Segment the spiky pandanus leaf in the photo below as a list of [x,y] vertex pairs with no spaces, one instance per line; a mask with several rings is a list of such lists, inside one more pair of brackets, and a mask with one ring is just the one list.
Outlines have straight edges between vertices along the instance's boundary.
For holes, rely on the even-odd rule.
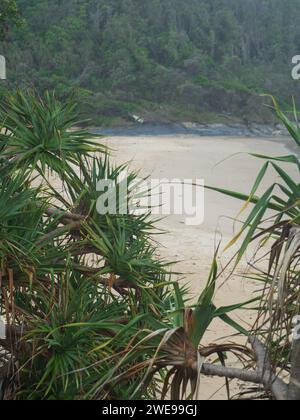
[[[244,332],[229,318],[228,313],[242,305],[216,309],[212,302],[216,280],[216,266],[196,307],[187,307],[186,290],[171,278],[170,264],[158,257],[158,247],[152,236],[159,233],[148,213],[137,215],[131,212],[104,215],[97,212],[97,183],[108,178],[112,180],[117,192],[120,188],[120,174],[125,168],[128,173],[128,201],[145,193],[136,188],[137,175],[126,166],[114,167],[103,153],[105,149],[87,132],[72,128],[76,122],[73,103],[60,104],[51,93],[42,98],[29,92],[18,92],[16,96],[9,96],[1,106],[4,129],[1,133],[0,164],[6,169],[0,173],[0,258],[1,313],[6,323],[6,338],[0,340],[0,347],[6,351],[0,353],[0,363],[4,364],[9,382],[13,387],[10,397],[24,399],[128,399],[132,398],[151,399],[161,396],[161,380],[167,373],[166,388],[172,377],[172,396],[183,398],[191,383],[192,394],[196,393],[200,370],[200,363],[194,373],[189,364],[200,355],[198,348],[212,319],[218,316],[234,328]],[[52,185],[48,171],[56,174],[60,188]],[[167,364],[179,368],[168,373]],[[193,314],[193,324],[188,324],[188,314]],[[117,202],[116,210],[120,210],[122,203]]]

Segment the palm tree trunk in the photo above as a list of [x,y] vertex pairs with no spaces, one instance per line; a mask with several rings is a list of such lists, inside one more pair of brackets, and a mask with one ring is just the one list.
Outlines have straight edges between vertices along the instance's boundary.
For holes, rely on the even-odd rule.
[[291,378],[288,391],[288,400],[300,400],[300,337],[298,338],[297,336],[297,340],[296,338],[293,343],[292,356],[292,365]]

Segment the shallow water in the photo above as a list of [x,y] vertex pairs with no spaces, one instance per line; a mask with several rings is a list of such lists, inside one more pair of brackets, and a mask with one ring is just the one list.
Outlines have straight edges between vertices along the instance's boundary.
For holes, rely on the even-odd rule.
[[101,135],[123,137],[157,136],[184,135],[194,135],[204,137],[216,137],[220,136],[243,137],[271,136],[274,130],[274,127],[266,125],[261,125],[250,128],[238,124],[234,125],[213,124],[211,125],[196,125],[186,126],[178,124],[159,124],[155,125],[151,124],[139,124],[128,127],[120,128],[98,128],[92,130],[94,134]]

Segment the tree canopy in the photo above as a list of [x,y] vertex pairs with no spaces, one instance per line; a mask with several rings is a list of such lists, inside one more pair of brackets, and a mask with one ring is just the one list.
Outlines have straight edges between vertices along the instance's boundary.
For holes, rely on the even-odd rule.
[[[247,114],[252,119],[263,117],[261,110],[251,98],[258,93],[272,93],[286,100],[295,94],[295,82],[291,77],[291,60],[300,50],[299,22],[300,18],[300,0],[290,0],[286,3],[279,0],[165,0],[74,0],[39,0],[16,0],[26,23],[22,28],[16,28],[8,41],[1,46],[7,56],[10,68],[10,83],[15,84],[31,84],[42,90],[55,89],[62,97],[74,89],[81,94],[81,102],[87,115],[97,117],[99,122],[105,122],[105,118],[125,116],[137,109],[146,109],[150,112],[171,114],[176,118],[194,117],[203,113],[230,114],[242,118]],[[15,11],[14,2],[5,1],[11,8]]]
[[18,12],[16,2],[15,0],[1,0],[0,7],[0,40],[3,39],[3,38],[7,31],[11,23],[15,23],[17,18],[18,18]]

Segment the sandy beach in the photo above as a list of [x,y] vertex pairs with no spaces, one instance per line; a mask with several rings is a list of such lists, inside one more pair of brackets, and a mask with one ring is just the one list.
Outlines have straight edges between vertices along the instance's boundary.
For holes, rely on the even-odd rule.
[[[177,135],[169,136],[111,137],[100,141],[111,148],[113,157],[117,163],[129,162],[133,169],[141,170],[141,174],[156,179],[204,179],[206,185],[215,186],[245,193],[250,192],[258,172],[264,162],[251,157],[249,153],[277,156],[289,155],[293,140],[281,138],[251,138],[205,137]],[[243,203],[211,191],[205,191],[205,212],[204,223],[199,226],[186,226],[184,216],[169,215],[158,225],[168,233],[158,238],[161,244],[161,255],[177,263],[174,270],[184,273],[180,281],[189,284],[194,300],[198,297],[207,280],[212,260],[217,244],[222,241],[221,251],[240,226],[237,222],[234,227],[234,221]],[[255,290],[255,284],[236,276],[224,283],[215,298],[216,305],[223,306],[245,301],[252,297]],[[224,382],[205,378],[202,382],[201,399],[216,398],[221,399],[226,397]],[[219,340],[223,342],[222,338],[234,332],[222,324],[216,321],[205,338],[207,343]],[[250,313],[237,314],[237,321],[252,324],[253,320]],[[237,249],[220,254],[219,265],[225,264]],[[270,168],[262,187],[274,183],[276,175]]]

